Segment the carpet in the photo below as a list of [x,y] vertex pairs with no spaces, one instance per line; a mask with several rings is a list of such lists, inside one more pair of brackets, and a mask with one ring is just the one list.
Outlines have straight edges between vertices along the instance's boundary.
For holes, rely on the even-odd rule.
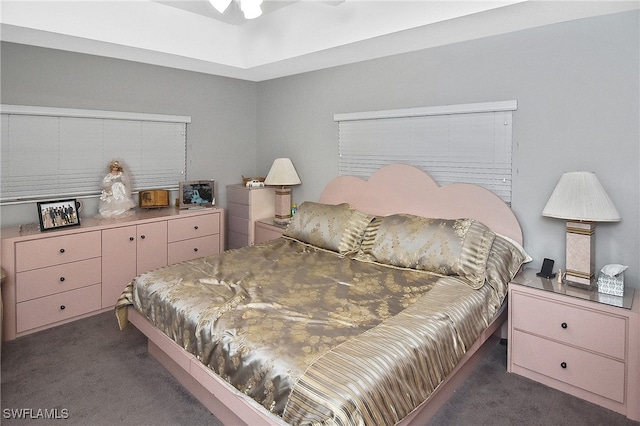
[[[2,425],[221,425],[222,423],[185,390],[167,371],[148,354],[145,337],[131,325],[121,332],[112,311],[43,331],[3,344],[1,378]],[[639,426],[619,414],[555,390],[525,378],[506,372],[506,346],[497,342],[487,356],[431,420],[429,426],[460,425],[606,425]]]

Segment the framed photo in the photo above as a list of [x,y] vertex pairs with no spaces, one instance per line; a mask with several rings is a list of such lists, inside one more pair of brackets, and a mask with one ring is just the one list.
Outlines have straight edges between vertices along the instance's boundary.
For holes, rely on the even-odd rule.
[[179,208],[209,207],[215,205],[215,197],[214,180],[199,180],[195,181],[183,181],[179,183]]
[[41,231],[46,231],[71,226],[80,226],[80,218],[78,212],[78,205],[75,199],[67,199],[65,200],[58,200],[54,201],[38,202],[37,206]]

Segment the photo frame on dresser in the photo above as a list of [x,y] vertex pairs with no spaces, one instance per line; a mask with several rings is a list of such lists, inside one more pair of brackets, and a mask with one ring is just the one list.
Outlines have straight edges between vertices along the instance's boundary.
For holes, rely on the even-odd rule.
[[76,199],[66,199],[64,200],[56,200],[40,202],[37,202],[37,206],[40,228],[41,231],[47,231],[72,226],[80,226],[80,217],[78,211],[78,204]]
[[179,182],[179,208],[182,209],[193,208],[210,207],[215,205],[215,184],[214,180],[195,180],[191,181],[183,181]]

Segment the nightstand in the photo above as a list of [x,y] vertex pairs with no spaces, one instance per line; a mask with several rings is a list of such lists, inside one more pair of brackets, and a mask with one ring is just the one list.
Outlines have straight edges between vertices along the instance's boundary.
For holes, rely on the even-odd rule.
[[269,219],[265,219],[259,220],[255,222],[255,227],[254,238],[255,244],[278,238],[283,234],[286,229],[287,225],[278,224],[274,222],[273,218]]
[[623,414],[636,421],[640,419],[640,291],[627,287],[624,297],[614,297],[557,283],[555,279],[550,280],[536,276],[536,270],[526,269],[509,284],[508,371],[528,378]]

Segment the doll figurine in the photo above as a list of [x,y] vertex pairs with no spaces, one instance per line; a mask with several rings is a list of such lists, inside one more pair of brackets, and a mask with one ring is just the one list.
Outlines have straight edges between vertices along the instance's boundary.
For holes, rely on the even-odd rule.
[[102,192],[100,197],[99,210],[100,215],[105,218],[109,218],[121,216],[129,213],[129,210],[133,208],[135,204],[131,198],[129,183],[128,177],[119,161],[111,161],[108,166],[110,171],[104,178],[102,182]]

